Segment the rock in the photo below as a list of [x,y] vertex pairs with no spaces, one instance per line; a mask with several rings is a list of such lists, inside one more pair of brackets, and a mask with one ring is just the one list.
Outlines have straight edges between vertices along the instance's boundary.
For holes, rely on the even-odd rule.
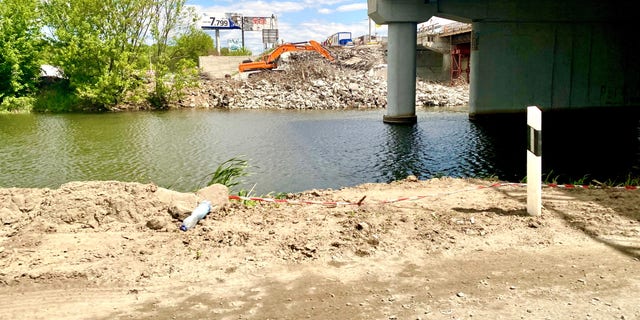
[[418,180],[418,178],[414,175],[411,175],[407,176],[405,180],[409,182],[417,182]]
[[361,222],[356,225],[356,229],[360,231],[368,231],[370,229],[369,225],[365,222]]
[[9,225],[14,223],[17,222],[17,218],[20,212],[18,211],[13,211],[7,208],[0,208],[0,223],[4,225]]
[[183,193],[175,191],[162,188],[158,188],[155,193],[159,202],[165,205],[168,210],[169,214],[175,219],[181,220],[187,217],[198,204],[198,198],[195,194],[191,193]]
[[148,221],[147,221],[146,225],[149,229],[154,230],[160,230],[166,227],[166,223],[163,221],[154,218]]
[[319,79],[312,81],[313,86],[316,87],[322,87],[326,86],[326,84],[323,80]]
[[226,207],[229,203],[229,188],[221,184],[214,184],[207,187],[201,189],[196,192],[196,194],[200,200],[208,200],[211,202],[212,208],[221,208]]
[[[335,53],[336,61],[331,63],[315,52],[291,52],[288,61],[280,61],[279,68],[284,71],[253,73],[251,77],[220,80],[202,80],[203,91],[196,105],[214,108],[239,109],[311,109],[320,110],[385,108],[387,91],[385,54],[383,47],[343,49]],[[416,107],[449,106],[459,106],[468,105],[469,95],[469,84],[452,86],[418,80],[416,84]]]
[[169,207],[168,211],[172,218],[177,219],[182,221],[183,220],[189,216],[195,208],[195,205],[189,205],[183,202],[178,202],[176,203],[175,203]]

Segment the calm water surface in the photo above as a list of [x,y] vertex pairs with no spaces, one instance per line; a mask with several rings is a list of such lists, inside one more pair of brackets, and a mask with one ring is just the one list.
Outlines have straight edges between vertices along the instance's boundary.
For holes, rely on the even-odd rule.
[[[414,126],[395,126],[382,124],[383,111],[227,111],[184,110],[183,111],[53,115],[41,114],[15,115],[0,115],[0,187],[57,187],[65,182],[88,180],[111,180],[149,182],[180,191],[192,191],[206,184],[206,176],[225,160],[240,156],[250,162],[250,175],[238,189],[254,189],[254,195],[272,192],[296,192],[317,188],[338,188],[368,182],[389,182],[412,174],[424,179],[437,176],[476,177],[496,176],[503,180],[519,181],[526,175],[525,126],[508,122],[499,124],[476,123],[469,120],[467,113],[418,111],[419,123]],[[560,127],[543,134],[543,169],[550,175],[573,179],[587,176],[600,179],[623,178],[630,173],[638,175],[639,162],[638,122],[634,121],[629,129],[610,136],[600,134],[583,137],[588,130],[570,130]],[[612,139],[621,145],[614,146]]]

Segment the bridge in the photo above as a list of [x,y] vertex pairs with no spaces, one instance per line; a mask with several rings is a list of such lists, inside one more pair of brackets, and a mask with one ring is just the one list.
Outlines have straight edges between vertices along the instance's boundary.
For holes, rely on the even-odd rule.
[[442,81],[448,80],[453,84],[460,79],[469,82],[470,64],[470,52],[471,34],[472,28],[471,24],[457,22],[442,24],[438,22],[429,20],[426,24],[418,25],[417,42],[417,76],[427,80]]
[[[458,0],[368,0],[368,16],[378,24],[388,24],[388,76],[387,111],[382,120],[387,123],[416,123],[415,106],[416,53],[419,44],[417,25],[435,16],[470,24],[469,59],[470,100],[469,115],[474,118],[504,114],[524,113],[527,106],[536,105],[547,111],[575,110],[580,111],[602,109],[607,111],[628,110],[635,112],[640,105],[640,61],[637,57],[639,47],[635,35],[635,13],[633,2],[623,1],[568,0],[564,1],[550,0],[480,0],[476,1]],[[458,49],[461,67],[453,65],[452,72],[464,70],[465,47],[461,45]]]

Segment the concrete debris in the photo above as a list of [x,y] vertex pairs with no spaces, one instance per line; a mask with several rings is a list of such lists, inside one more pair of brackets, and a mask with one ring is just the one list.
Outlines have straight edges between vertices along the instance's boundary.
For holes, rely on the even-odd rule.
[[[330,49],[336,59],[333,63],[314,52],[291,52],[286,59],[281,59],[277,70],[259,72],[225,79],[203,79],[199,89],[193,90],[180,102],[182,107],[191,107],[237,109],[362,109],[385,108],[387,91],[385,49],[379,46],[361,46]],[[466,83],[454,86],[432,82],[428,82],[418,79],[416,86],[416,107],[467,106],[469,99],[469,87]]]

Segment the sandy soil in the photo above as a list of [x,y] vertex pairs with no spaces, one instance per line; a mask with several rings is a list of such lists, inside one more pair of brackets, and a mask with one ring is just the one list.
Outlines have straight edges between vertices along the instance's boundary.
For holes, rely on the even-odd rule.
[[[110,181],[68,183],[57,189],[0,189],[0,318],[5,319],[640,319],[640,192],[615,188],[582,190],[544,188],[542,216],[533,217],[526,215],[526,189],[515,186],[490,187],[491,181],[443,178],[424,181],[407,180],[388,184],[370,184],[338,190],[315,190],[290,196],[290,201],[344,201],[361,205],[281,204],[229,201],[224,188],[195,194],[178,193],[151,185]],[[179,232],[180,220],[205,197],[219,206],[193,229]],[[421,199],[387,203],[383,202],[400,197],[417,197]]]

